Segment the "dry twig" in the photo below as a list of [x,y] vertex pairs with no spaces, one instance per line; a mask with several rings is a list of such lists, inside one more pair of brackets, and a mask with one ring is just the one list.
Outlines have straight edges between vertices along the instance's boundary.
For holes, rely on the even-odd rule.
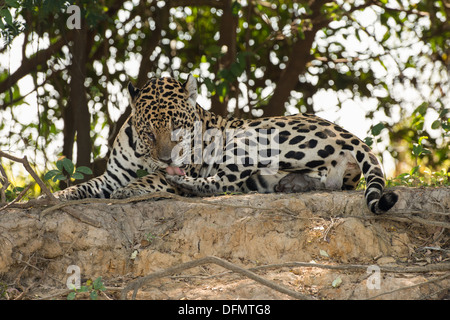
[[369,300],[376,299],[382,296],[390,294],[404,290],[406,290],[422,286],[431,284],[432,283],[439,282],[446,279],[450,277],[450,273],[448,273],[440,277],[430,280],[416,284],[408,286],[403,287],[389,291],[381,293],[377,295],[370,297]]
[[157,271],[147,276],[138,279],[128,284],[121,292],[121,299],[126,299],[127,295],[130,290],[133,290],[132,300],[136,298],[137,291],[147,282],[156,279],[172,275],[180,272],[184,270],[189,269],[206,264],[215,264],[245,276],[255,281],[272,289],[295,298],[303,300],[311,300],[310,297],[289,289],[285,287],[263,278],[248,270],[219,258],[212,256],[207,257],[180,264],[163,270]]
[[57,200],[51,192],[46,186],[45,184],[39,177],[31,167],[28,161],[26,156],[25,156],[21,159],[10,155],[2,151],[0,151],[0,158],[4,157],[5,158],[9,159],[15,162],[21,163],[24,167],[38,184],[43,192],[51,199],[55,201],[57,201]]
[[[278,268],[287,267],[293,268],[294,267],[309,267],[316,268],[337,270],[354,271],[366,271],[369,265],[358,265],[354,264],[344,265],[332,265],[312,263],[300,262],[288,262],[286,263],[274,264],[255,267],[248,270],[262,270]],[[379,266],[380,271],[390,273],[426,273],[440,271],[450,271],[450,263],[442,263],[438,264],[433,264],[425,266],[400,267],[396,266]]]
[[23,198],[24,195],[28,192],[31,187],[31,185],[29,185],[23,190],[22,190],[16,198],[2,207],[0,208],[0,212],[1,211],[7,208],[12,205],[18,201]]
[[138,202],[153,199],[170,199],[182,201],[186,203],[201,204],[222,207],[228,208],[251,209],[265,211],[274,211],[274,208],[257,207],[248,205],[236,205],[228,204],[221,202],[215,202],[209,201],[212,197],[208,198],[209,200],[206,200],[202,198],[190,198],[166,192],[156,192],[152,193],[136,196],[130,198],[120,199],[110,199],[94,198],[90,198],[60,202],[42,211],[42,215],[48,214],[50,212],[67,206],[74,205],[93,203],[118,204],[124,204],[134,202]]
[[[347,272],[357,272],[366,271],[370,265],[359,265],[355,264],[339,265],[324,264],[303,262],[287,262],[283,263],[264,265],[248,268],[249,271],[255,271],[288,268],[315,268],[333,270],[341,270]],[[450,271],[450,263],[440,263],[438,264],[432,264],[425,266],[413,266],[409,267],[391,266],[378,266],[381,272],[390,273],[420,273],[441,272]],[[186,276],[179,276],[175,278],[195,278],[208,279],[229,274],[232,272],[227,271],[222,273],[205,276],[195,276],[190,275]]]

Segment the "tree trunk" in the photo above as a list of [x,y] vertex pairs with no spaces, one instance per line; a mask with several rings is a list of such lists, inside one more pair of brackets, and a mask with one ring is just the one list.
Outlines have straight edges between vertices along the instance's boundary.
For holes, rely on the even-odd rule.
[[[64,121],[65,125],[64,132],[64,141],[63,154],[79,166],[90,166],[91,160],[91,154],[92,144],[90,136],[91,122],[87,101],[85,85],[86,72],[87,50],[86,46],[87,40],[87,27],[83,18],[80,30],[74,29],[74,35],[73,44],[71,47],[72,59],[72,63],[69,70],[71,76],[70,85],[70,91],[68,104],[64,114]],[[73,158],[73,148],[75,140],[77,144],[77,153],[76,162]]]
[[[216,69],[216,75],[220,70],[229,68],[236,59],[236,30],[238,21],[238,17],[233,15],[232,10],[232,0],[227,0],[223,2],[223,14],[220,23],[220,39],[218,43],[219,47],[224,48],[227,50],[223,57],[220,59]],[[228,94],[224,98],[222,102],[217,94],[211,98],[211,111],[216,114],[224,116],[228,115],[227,108],[229,97],[235,96],[231,92],[231,88],[229,88]],[[235,86],[237,91],[237,85],[233,85]]]
[[299,75],[304,73],[307,68],[307,63],[311,61],[312,57],[310,53],[317,31],[326,26],[330,20],[321,15],[320,9],[325,1],[317,0],[310,5],[312,12],[310,16],[312,27],[310,30],[304,30],[304,39],[297,38],[297,40],[294,44],[286,67],[282,73],[276,85],[273,96],[270,98],[269,102],[264,108],[264,116],[266,117],[283,115],[285,112],[285,104],[289,99],[291,91],[293,91],[299,82]]

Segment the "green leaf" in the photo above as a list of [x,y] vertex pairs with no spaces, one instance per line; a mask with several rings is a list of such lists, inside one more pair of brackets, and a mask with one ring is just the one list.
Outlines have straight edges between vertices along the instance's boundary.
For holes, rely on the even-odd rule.
[[70,292],[67,297],[67,300],[74,300],[76,296],[76,292]]
[[149,174],[146,170],[138,169],[136,172],[136,173],[138,177],[139,178],[143,177]]
[[418,166],[416,166],[411,169],[410,174],[412,176],[417,172],[419,171],[420,165]]
[[414,144],[412,150],[413,155],[416,156],[420,155],[420,154],[422,150],[422,146],[418,145],[419,144]]
[[72,175],[74,171],[74,166],[73,162],[69,159],[68,158],[64,158],[62,161],[63,166],[65,170],[66,170],[69,175]]
[[406,179],[410,177],[410,174],[408,173],[403,173],[401,174],[400,174],[396,177],[401,180],[402,180]]
[[243,70],[240,65],[239,63],[233,63],[231,66],[230,70],[233,76],[237,78],[238,77],[242,74]]
[[374,126],[371,130],[372,134],[375,136],[379,135],[381,131],[385,128],[385,125],[382,123],[378,123],[378,124]]
[[243,72],[245,70],[247,63],[246,57],[253,55],[253,53],[245,51],[237,53],[237,60]]
[[44,176],[44,180],[48,180],[55,176],[56,175],[61,174],[61,171],[57,170],[51,170],[47,172]]
[[428,108],[428,104],[427,102],[423,102],[422,104],[415,109],[414,113],[418,112],[419,114],[423,116],[425,115]]
[[5,8],[4,8],[0,10],[0,16],[4,17],[5,20],[8,25],[12,25],[13,24],[12,17],[12,16],[9,10]]
[[368,146],[370,147],[373,143],[373,139],[371,137],[367,137],[364,139],[364,143]]
[[89,175],[93,174],[92,170],[88,167],[84,166],[79,166],[81,167],[77,167],[76,172],[77,172]]
[[423,130],[424,122],[424,116],[420,114],[418,115],[416,115],[413,119],[412,125],[411,126],[415,129],[419,131]]
[[54,183],[55,182],[58,180],[67,180],[67,177],[62,174],[58,173],[60,174],[55,175],[53,179]]
[[97,278],[93,281],[93,289],[96,290],[101,290],[103,291],[105,289],[103,285],[102,278],[101,276]]
[[63,161],[62,160],[58,160],[56,163],[56,165],[59,171],[62,172],[64,167],[63,165]]
[[213,82],[208,78],[206,78],[205,80],[204,78],[204,83],[206,86],[208,90],[212,95],[215,90],[215,86]]
[[80,180],[84,178],[84,175],[82,173],[76,172],[72,174],[71,177],[72,178],[76,180]]
[[388,29],[384,35],[382,40],[380,41],[383,43],[389,39],[391,35],[391,34]]
[[98,293],[96,291],[92,291],[90,294],[90,298],[93,300],[97,300],[98,296]]
[[441,118],[445,118],[447,113],[450,111],[450,109],[447,109],[445,108],[440,112],[439,117]]
[[77,291],[80,292],[88,292],[89,290],[90,289],[86,286],[81,286],[79,290]]
[[440,120],[436,120],[432,123],[431,128],[434,129],[440,129],[438,128],[442,125],[441,124]]
[[231,8],[232,14],[232,15],[236,16],[238,15],[241,8],[241,4],[237,1],[234,1],[232,4]]
[[17,8],[19,7],[19,4],[17,0],[7,0],[4,2],[8,5],[6,6]]

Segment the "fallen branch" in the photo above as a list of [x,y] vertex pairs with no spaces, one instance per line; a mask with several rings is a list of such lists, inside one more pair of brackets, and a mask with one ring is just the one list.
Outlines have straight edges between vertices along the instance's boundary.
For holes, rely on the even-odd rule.
[[179,199],[179,200],[183,199],[184,200],[188,198],[165,192],[154,192],[156,193],[151,193],[143,195],[130,198],[121,199],[89,198],[81,199],[77,200],[63,201],[56,204],[42,211],[41,214],[43,216],[55,210],[63,208],[67,206],[83,204],[103,203],[106,204],[122,204],[153,199],[156,198]]
[[129,291],[134,290],[132,297],[133,301],[136,297],[137,291],[147,282],[156,279],[172,275],[173,274],[178,273],[184,270],[189,269],[206,264],[215,264],[245,276],[255,281],[272,289],[295,298],[303,300],[311,300],[311,298],[298,292],[294,291],[263,278],[248,270],[214,256],[208,256],[200,259],[180,264],[163,270],[157,271],[147,276],[138,279],[128,284],[121,292],[121,299],[125,300]]
[[[90,198],[75,200],[60,202],[42,211],[42,215],[48,214],[52,211],[68,206],[72,205],[87,204],[95,203],[114,204],[124,204],[134,202],[138,202],[153,199],[170,199],[182,201],[185,203],[202,204],[208,205],[228,208],[243,209],[251,209],[265,211],[274,211],[274,208],[257,207],[248,205],[233,205],[220,202],[212,202],[208,200],[215,198],[211,197],[207,200],[200,198],[194,198],[186,197],[166,192],[155,192],[152,193],[136,196],[130,198],[120,199],[114,199]],[[288,211],[285,208],[281,210]]]
[[84,215],[80,210],[77,210],[73,208],[63,208],[62,210],[74,218],[75,218],[82,222],[90,225],[97,228],[101,228],[102,226],[102,224],[98,221],[89,217],[89,216]]
[[31,199],[26,202],[15,203],[3,202],[0,203],[0,206],[3,206],[8,205],[8,208],[21,209],[27,209],[38,206],[42,206],[54,204],[55,202],[48,198],[41,198],[39,199]]
[[[260,266],[248,269],[254,271],[259,270],[263,270],[276,268],[289,267],[309,267],[316,268],[337,270],[354,271],[366,271],[370,265],[330,265],[313,263],[299,262],[289,262],[285,263]],[[433,272],[450,271],[450,263],[441,263],[437,264],[433,264],[426,266],[403,267],[391,266],[379,266],[381,272],[392,273],[424,273]]]
[[393,216],[389,217],[385,216],[389,219],[395,220],[401,222],[414,222],[422,224],[436,227],[440,227],[448,229],[450,229],[450,223],[446,223],[446,222],[432,220],[428,219],[424,219],[419,217],[411,216],[413,215],[407,215],[409,216],[401,217],[397,217]]
[[[408,214],[402,214],[402,216],[398,216],[392,215],[398,212],[393,212],[393,213],[388,215],[372,216],[368,217],[354,216],[347,216],[359,219],[372,219],[389,220],[404,223],[409,223],[414,222],[425,225],[436,227],[440,227],[448,229],[450,229],[450,223],[428,219],[425,219]],[[437,213],[433,213],[431,214],[435,214]]]
[[[301,262],[287,262],[278,264],[262,265],[246,269],[249,271],[255,271],[286,268],[314,268],[334,270],[340,270],[348,272],[365,272],[372,265],[358,265],[354,264],[344,265],[335,265]],[[450,263],[441,263],[437,264],[432,264],[425,266],[402,267],[398,266],[378,266],[381,272],[390,273],[422,273],[439,272],[450,271]],[[229,274],[233,272],[228,271],[217,274],[205,276],[178,276],[175,278],[194,278],[209,279]]]
[[434,279],[423,282],[409,286],[402,287],[400,288],[385,292],[379,294],[368,298],[369,300],[376,299],[382,296],[390,294],[404,290],[406,290],[422,286],[437,282],[439,282],[446,279],[450,277],[450,274],[446,274],[442,276]]

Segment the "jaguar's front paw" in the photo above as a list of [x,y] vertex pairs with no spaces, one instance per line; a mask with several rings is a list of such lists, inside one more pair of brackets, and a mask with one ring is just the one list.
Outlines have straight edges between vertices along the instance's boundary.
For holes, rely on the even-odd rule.
[[198,178],[198,179],[190,177],[175,175],[166,175],[166,180],[173,186],[178,190],[186,194],[198,196],[209,196],[213,195],[217,193],[217,188],[215,184],[208,179]]
[[172,185],[176,187],[177,186],[182,185],[185,180],[185,176],[175,175],[166,175],[165,177],[168,182]]
[[[78,192],[71,192],[71,190],[69,188],[64,190],[58,191],[53,193],[53,196],[58,199],[63,201],[76,200],[80,199],[81,198]],[[48,198],[47,195],[43,194],[37,198],[40,199],[46,199]]]
[[114,199],[124,199],[129,198],[147,193],[142,191],[138,189],[124,188],[119,188],[112,193],[110,197]]
[[165,177],[167,181],[167,182],[178,190],[184,193],[193,195],[197,195],[197,193],[195,189],[195,187],[189,180],[190,178],[185,176],[175,175],[166,175]]

